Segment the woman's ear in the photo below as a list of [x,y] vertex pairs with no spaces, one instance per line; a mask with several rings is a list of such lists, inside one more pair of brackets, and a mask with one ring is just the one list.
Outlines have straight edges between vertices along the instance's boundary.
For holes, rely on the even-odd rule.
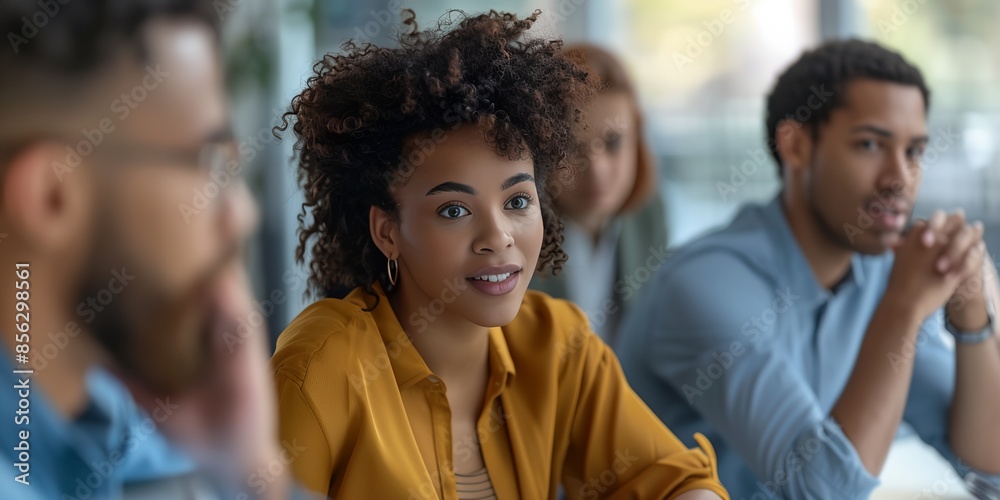
[[370,233],[375,244],[386,257],[390,259],[397,258],[399,254],[398,249],[398,223],[396,217],[379,207],[373,205],[370,209],[369,220],[370,218]]

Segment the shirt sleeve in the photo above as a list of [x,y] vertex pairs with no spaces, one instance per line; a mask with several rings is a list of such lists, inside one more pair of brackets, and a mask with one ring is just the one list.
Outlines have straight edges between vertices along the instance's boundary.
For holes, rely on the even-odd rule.
[[960,478],[966,479],[972,472],[978,478],[978,482],[983,486],[995,488],[994,495],[1000,493],[1000,475],[991,475],[974,469],[960,460],[951,448],[947,438],[949,412],[955,385],[955,350],[945,339],[947,334],[944,329],[943,310],[939,311],[924,321],[912,351],[903,351],[900,355],[915,355],[913,375],[904,415],[904,419],[924,442],[931,446],[950,463]]
[[836,422],[821,407],[804,371],[813,367],[795,366],[785,344],[775,341],[775,328],[800,328],[795,305],[781,298],[782,293],[794,300],[797,290],[783,290],[759,276],[753,267],[734,254],[718,251],[698,255],[675,267],[669,277],[661,272],[640,307],[644,311],[627,327],[645,332],[634,338],[647,339],[640,345],[642,362],[648,366],[652,377],[672,386],[717,431],[758,477],[758,486],[765,495],[791,499],[818,498],[867,498],[879,481],[866,470],[855,449]]
[[278,394],[279,418],[279,432],[282,445],[292,458],[291,465],[295,479],[302,487],[325,496],[329,492],[334,469],[334,465],[329,443],[312,404],[296,380],[279,372],[276,377],[276,383]]
[[[707,439],[698,434],[699,448],[689,449],[669,431],[628,386],[617,359],[609,347],[585,326],[581,326],[579,334],[585,336],[580,343],[582,359],[581,379],[575,412],[572,419],[570,442],[563,470],[563,482],[568,499],[673,498],[687,491],[702,489],[713,491],[726,500],[729,496],[719,481],[714,451]],[[587,325],[585,317],[581,314],[577,324]]]

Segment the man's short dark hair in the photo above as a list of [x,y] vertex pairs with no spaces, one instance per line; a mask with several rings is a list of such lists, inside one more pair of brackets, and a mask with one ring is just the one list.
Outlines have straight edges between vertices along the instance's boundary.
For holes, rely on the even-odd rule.
[[930,92],[920,71],[897,53],[874,43],[853,39],[827,42],[812,50],[807,51],[780,75],[767,100],[767,111],[766,122],[768,145],[771,154],[777,162],[780,176],[782,160],[777,150],[776,133],[779,124],[786,119],[791,119],[809,127],[814,138],[818,138],[819,125],[828,121],[832,111],[844,105],[844,93],[847,84],[856,79],[871,79],[918,87],[922,94],[926,111],[930,105]]
[[0,33],[4,37],[0,49],[0,66],[3,76],[0,80],[0,108],[8,113],[0,118],[0,154],[5,142],[31,139],[21,135],[38,134],[38,116],[44,122],[55,123],[52,119],[80,108],[85,104],[87,84],[106,72],[113,63],[133,54],[138,66],[148,61],[149,49],[144,30],[154,20],[192,20],[206,25],[218,36],[220,20],[210,0],[3,0],[0,4]]
[[38,66],[71,74],[75,72],[85,73],[99,67],[123,47],[133,47],[139,50],[139,56],[144,57],[145,47],[140,29],[156,18],[196,18],[217,30],[218,20],[210,1],[200,0],[4,0],[0,5],[0,33],[4,34],[5,44],[0,51],[0,60],[6,77],[15,76],[18,69],[27,66]]

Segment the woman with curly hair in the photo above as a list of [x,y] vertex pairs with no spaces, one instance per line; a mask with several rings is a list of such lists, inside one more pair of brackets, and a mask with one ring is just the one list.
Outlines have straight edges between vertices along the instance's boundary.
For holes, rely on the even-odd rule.
[[272,362],[279,390],[281,431],[296,476],[307,488],[338,498],[554,498],[560,482],[571,499],[608,497],[709,499],[727,496],[718,479],[712,446],[699,435],[700,448],[687,449],[629,389],[613,352],[590,331],[586,317],[570,303],[525,290],[534,271],[563,263],[559,223],[550,206],[549,178],[565,166],[582,106],[594,91],[585,71],[563,56],[560,43],[524,37],[537,13],[525,19],[497,12],[469,17],[457,12],[433,30],[418,31],[409,11],[398,48],[346,44],[344,54],[325,56],[279,128],[296,134],[300,179],[306,191],[297,257],[301,263],[310,253],[310,289],[315,292],[343,285],[356,288],[344,299],[322,299],[306,308],[282,333]]

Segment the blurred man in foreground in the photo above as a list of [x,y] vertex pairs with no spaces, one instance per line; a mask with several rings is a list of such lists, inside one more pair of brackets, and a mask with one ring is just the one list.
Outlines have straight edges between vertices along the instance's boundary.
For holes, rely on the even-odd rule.
[[[199,489],[239,494],[238,498],[288,498],[289,484],[273,465],[285,465],[294,449],[283,450],[277,440],[273,391],[267,372],[263,331],[243,330],[255,340],[228,350],[222,336],[246,327],[254,310],[239,255],[242,243],[256,223],[256,209],[238,175],[241,167],[233,146],[218,48],[217,16],[210,3],[191,0],[86,1],[7,0],[0,9],[0,25],[9,43],[0,50],[0,189],[0,266],[9,278],[0,308],[0,359],[3,467],[0,483],[1,498],[49,498],[192,497]],[[208,205],[191,214],[194,192],[215,193]]]

